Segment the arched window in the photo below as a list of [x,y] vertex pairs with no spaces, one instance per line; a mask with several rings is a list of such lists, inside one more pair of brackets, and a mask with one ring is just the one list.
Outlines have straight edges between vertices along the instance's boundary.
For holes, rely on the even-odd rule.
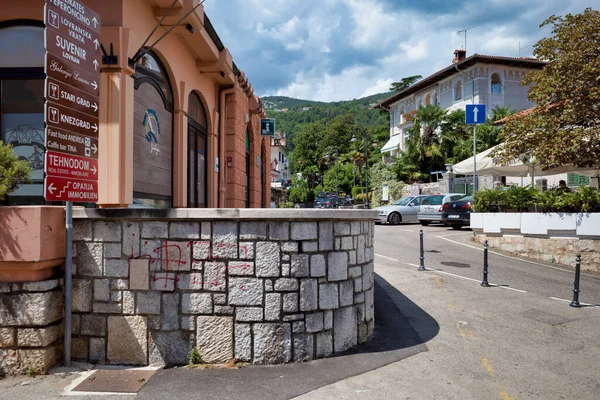
[[438,93],[436,93],[438,92],[434,93],[434,103],[432,104],[436,105],[439,105]]
[[497,73],[493,73],[491,77],[491,93],[496,94],[502,94],[502,89],[503,87],[501,82],[500,75]]
[[200,99],[196,93],[192,92],[189,96],[188,105],[188,203],[188,207],[201,208],[207,207],[207,152],[208,148],[207,137],[207,119],[204,107]]
[[422,105],[422,100],[420,97],[418,101],[417,105],[418,104],[417,108],[420,108]]
[[462,83],[460,80],[456,82],[455,87],[455,100],[459,100],[462,99]]
[[19,20],[15,21],[0,22],[0,60],[0,140],[12,146],[19,159],[28,161],[31,168],[30,183],[22,185],[7,196],[6,203],[10,205],[31,205],[44,204],[43,190],[45,137],[44,130],[44,29],[40,21]]
[[134,145],[133,176],[133,191],[135,201],[157,208],[172,208],[173,176],[173,96],[167,73],[159,59],[152,53],[146,53],[136,65],[134,76]]
[[428,93],[425,98],[425,105],[427,106],[431,104],[431,95]]

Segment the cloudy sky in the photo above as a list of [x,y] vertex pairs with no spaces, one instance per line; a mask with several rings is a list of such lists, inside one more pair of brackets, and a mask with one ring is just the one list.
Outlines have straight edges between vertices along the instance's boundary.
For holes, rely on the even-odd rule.
[[598,0],[328,0],[205,0],[205,10],[224,44],[229,48],[238,67],[246,73],[258,96],[281,95],[305,99],[324,101],[348,100],[387,91],[391,83],[404,77],[417,74],[425,77],[451,63],[454,49],[464,47],[464,34],[458,35],[457,30],[474,27],[467,32],[467,55],[475,53],[518,57],[521,45],[521,56],[531,56],[533,44],[542,37],[549,35],[550,28],[539,29],[539,24],[552,14],[561,15],[580,12]]

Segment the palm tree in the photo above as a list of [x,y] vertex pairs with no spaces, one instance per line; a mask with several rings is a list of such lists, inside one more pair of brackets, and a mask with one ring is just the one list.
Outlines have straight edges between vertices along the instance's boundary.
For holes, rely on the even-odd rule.
[[442,125],[447,113],[437,105],[429,105],[419,108],[413,118],[414,125],[408,131],[409,135],[407,145],[407,150],[408,156],[418,168],[421,173],[429,172],[444,157],[440,145],[440,136],[442,129]]

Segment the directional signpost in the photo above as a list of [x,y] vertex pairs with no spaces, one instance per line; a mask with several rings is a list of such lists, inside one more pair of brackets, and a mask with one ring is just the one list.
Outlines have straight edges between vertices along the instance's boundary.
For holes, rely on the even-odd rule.
[[466,106],[465,123],[473,126],[473,187],[472,192],[474,193],[477,189],[477,179],[476,154],[477,156],[476,147],[476,125],[480,124],[484,124],[486,121],[486,104],[471,104]]
[[52,201],[66,201],[66,236],[64,349],[64,366],[71,366],[71,308],[72,286],[72,201],[96,203],[98,199],[98,164],[99,94],[100,52],[100,16],[78,0],[46,0],[44,12],[45,18],[45,45],[46,49],[45,64],[46,81],[45,90],[46,151],[45,160],[45,199]]

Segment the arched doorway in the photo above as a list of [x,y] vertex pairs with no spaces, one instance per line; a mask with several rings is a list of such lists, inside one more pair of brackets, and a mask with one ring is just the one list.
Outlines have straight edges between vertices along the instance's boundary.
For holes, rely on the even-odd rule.
[[203,105],[200,99],[196,93],[193,92],[189,94],[188,107],[188,207],[199,208],[206,208],[208,195],[207,184],[207,158],[208,146],[207,137],[208,127],[206,113]]
[[45,52],[43,23],[33,20],[19,20],[15,21],[0,22],[0,63],[0,140],[12,146],[19,159],[29,161],[31,169],[29,184],[22,185],[7,196],[6,203],[10,205],[32,205],[45,204],[43,190],[45,137],[44,130],[44,56]]
[[165,68],[157,57],[151,53],[146,53],[136,65],[134,76],[134,128],[133,191],[134,203],[141,204],[156,208],[172,208],[173,188],[172,182],[173,170],[172,154],[173,150],[173,98],[172,89]]

